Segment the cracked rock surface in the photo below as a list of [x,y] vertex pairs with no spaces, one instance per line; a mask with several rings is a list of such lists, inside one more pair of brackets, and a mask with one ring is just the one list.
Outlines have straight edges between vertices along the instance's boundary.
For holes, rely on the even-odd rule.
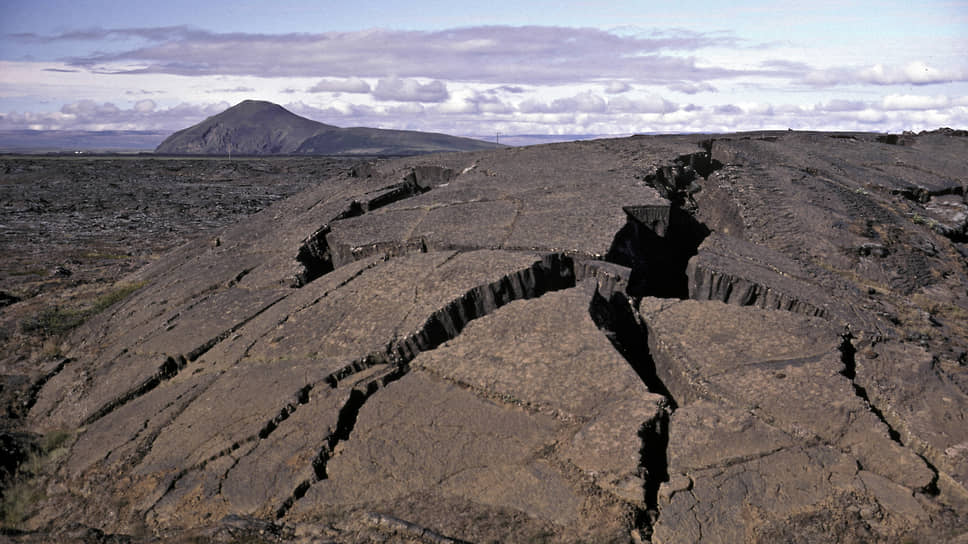
[[15,539],[74,538],[145,542],[168,538],[269,542],[830,542],[965,541],[968,537],[968,272],[963,220],[968,139],[939,131],[887,142],[871,134],[783,133],[753,135],[640,137],[403,159],[356,167],[350,174],[329,178],[205,240],[181,246],[125,279],[143,287],[75,330],[62,363],[32,390],[29,430],[41,434],[68,431],[68,448],[46,471],[46,498],[33,506]]

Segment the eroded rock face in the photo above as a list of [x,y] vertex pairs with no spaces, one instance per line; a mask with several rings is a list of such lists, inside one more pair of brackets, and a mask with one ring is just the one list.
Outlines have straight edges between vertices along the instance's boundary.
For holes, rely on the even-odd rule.
[[[968,521],[965,348],[966,272],[963,243],[924,222],[935,194],[955,195],[966,179],[944,157],[968,152],[963,138],[925,134],[901,147],[878,142],[872,134],[841,138],[784,132],[766,140],[745,138],[639,137],[392,161],[331,179],[218,234],[219,244],[189,244],[132,276],[146,287],[77,330],[67,361],[37,389],[30,416],[34,432],[71,429],[76,439],[48,486],[48,499],[29,519],[30,526],[52,536],[72,522],[127,535],[261,534],[263,539],[352,542],[367,540],[617,542],[895,541],[909,536],[953,540]],[[907,198],[922,183],[927,200]]]

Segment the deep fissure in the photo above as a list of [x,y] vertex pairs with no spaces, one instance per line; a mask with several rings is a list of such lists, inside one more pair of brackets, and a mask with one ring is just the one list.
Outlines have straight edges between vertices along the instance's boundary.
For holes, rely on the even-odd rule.
[[[454,173],[448,169],[424,167],[420,169],[411,169],[402,182],[379,189],[373,198],[366,200],[354,199],[338,214],[304,240],[298,250],[296,258],[303,268],[290,282],[291,287],[299,288],[331,272],[335,269],[333,252],[328,240],[332,224],[338,221],[363,215],[372,211],[399,201],[419,195],[431,190],[428,180],[440,177],[450,179]],[[440,174],[437,170],[450,173]]]
[[712,231],[695,217],[697,207],[692,196],[701,189],[700,181],[724,166],[712,158],[713,139],[698,143],[704,151],[679,156],[673,162],[644,177],[645,181],[670,202],[667,212],[660,207],[626,207],[627,224],[617,233],[605,258],[609,262],[628,267],[630,271],[625,293],[612,292],[606,297],[596,290],[589,308],[589,314],[617,350],[637,373],[649,391],[664,396],[666,404],[659,417],[642,423],[639,433],[641,444],[639,465],[645,479],[644,492],[645,510],[638,511],[633,522],[649,541],[659,516],[658,495],[661,484],[669,480],[668,464],[669,419],[678,403],[658,374],[648,344],[649,331],[638,315],[635,302],[646,296],[687,300],[689,293],[688,261],[697,254],[701,243]]
[[588,311],[593,321],[639,376],[650,392],[664,396],[666,404],[657,418],[643,422],[639,432],[641,443],[639,464],[645,483],[643,491],[646,509],[637,513],[634,522],[637,527],[649,536],[658,517],[658,494],[661,484],[669,480],[668,465],[669,418],[679,404],[659,376],[648,345],[648,329],[638,316],[631,299],[619,292],[613,292],[607,299],[597,291],[593,295]]
[[696,205],[692,196],[702,188],[699,182],[724,165],[711,158],[712,140],[699,143],[706,150],[677,157],[672,163],[661,167],[642,179],[670,202],[669,206],[626,206],[627,222],[613,239],[604,260],[631,268],[627,291],[630,296],[687,299],[689,280],[686,271],[689,260],[698,253],[698,247],[712,231],[695,217]]
[[[311,484],[328,478],[327,465],[338,445],[351,437],[360,411],[371,396],[388,384],[405,376],[410,370],[409,363],[420,353],[435,349],[444,343],[457,337],[470,321],[483,317],[513,301],[537,298],[549,292],[570,288],[576,286],[574,261],[570,257],[559,254],[549,254],[529,267],[505,276],[494,282],[472,288],[429,316],[419,330],[403,339],[392,342],[383,350],[355,361],[321,381],[333,388],[338,388],[341,381],[360,371],[378,364],[390,364],[392,369],[381,377],[353,388],[339,413],[336,426],[330,433],[312,463],[314,478],[312,482],[301,482],[293,492],[276,511],[277,519],[284,517],[299,498],[303,497]],[[307,398],[314,386],[307,386],[304,390]]]

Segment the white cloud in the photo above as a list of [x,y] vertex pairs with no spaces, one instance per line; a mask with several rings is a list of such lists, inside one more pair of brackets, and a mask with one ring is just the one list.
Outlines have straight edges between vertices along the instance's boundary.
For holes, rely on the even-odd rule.
[[674,103],[655,95],[647,95],[639,98],[617,97],[609,101],[608,108],[609,112],[624,113],[669,113],[677,110],[678,106]]
[[345,93],[369,93],[371,89],[370,85],[364,80],[360,78],[355,77],[351,78],[339,79],[322,79],[306,91],[312,93],[322,92]]
[[244,86],[239,86],[232,88],[215,88],[206,90],[205,92],[211,94],[222,94],[245,93],[250,93],[255,92],[255,88]]
[[632,89],[632,87],[627,81],[614,80],[609,82],[606,86],[605,91],[608,94],[619,94],[624,93]]
[[445,114],[478,114],[482,113],[497,114],[507,114],[515,111],[513,106],[504,102],[496,93],[488,92],[481,92],[471,89],[461,89],[451,93],[450,100],[436,107],[435,112]]
[[421,102],[433,103],[444,102],[450,97],[446,86],[443,82],[435,80],[425,84],[413,79],[403,79],[395,77],[391,77],[379,80],[372,94],[377,100],[388,101]]
[[719,114],[726,114],[731,115],[744,114],[743,109],[736,105],[730,104],[725,104],[723,105],[718,105],[713,108],[714,113]]
[[905,65],[901,67],[886,67],[880,64],[875,65],[861,72],[860,77],[862,81],[881,85],[900,84],[911,84],[920,85],[949,82],[966,78],[966,70],[957,68],[944,70],[930,66],[923,62],[917,61]]
[[865,110],[858,112],[854,115],[854,118],[863,123],[868,124],[879,123],[884,121],[888,118],[884,112],[872,109],[865,109]]
[[180,104],[167,109],[158,109],[152,100],[143,100],[136,103],[129,109],[123,109],[112,103],[99,103],[89,100],[83,100],[63,105],[60,111],[50,112],[13,112],[0,116],[0,129],[7,130],[29,129],[34,130],[87,130],[91,131],[114,130],[178,130],[184,128],[227,109],[230,104],[223,102],[201,105]]
[[718,90],[712,85],[705,82],[681,82],[673,84],[667,85],[668,89],[690,95],[697,94],[703,92],[715,92]]
[[882,108],[885,110],[924,110],[939,109],[948,107],[951,101],[946,96],[933,96],[905,95],[887,95],[882,102]]
[[414,102],[400,104],[381,107],[381,110],[387,114],[394,115],[403,115],[408,116],[413,115],[422,114],[427,110],[422,104]]
[[803,77],[803,82],[816,86],[849,85],[860,84],[883,85],[929,85],[968,81],[968,65],[937,68],[921,61],[914,61],[903,65],[887,65],[879,63],[868,67],[856,67],[852,68],[840,67],[809,71]]
[[500,92],[514,94],[521,94],[527,91],[523,86],[507,85],[503,85],[489,90],[488,92]]
[[773,116],[775,112],[772,105],[767,103],[744,103],[741,107],[743,112],[749,115],[768,117]]
[[526,100],[519,105],[519,110],[524,113],[546,113],[550,114],[565,113],[588,113],[605,112],[607,105],[604,99],[590,91],[587,91],[570,97],[556,99],[548,103],[532,99]]
[[818,104],[814,107],[817,111],[834,112],[839,112],[860,111],[866,109],[868,106],[866,102],[857,100],[837,99],[833,99],[823,104]]
[[133,109],[139,113],[149,113],[155,110],[156,104],[153,100],[147,99],[136,102]]

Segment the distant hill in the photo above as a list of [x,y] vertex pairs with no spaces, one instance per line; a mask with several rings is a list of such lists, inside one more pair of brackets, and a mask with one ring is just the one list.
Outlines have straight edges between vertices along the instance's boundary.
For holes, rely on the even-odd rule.
[[264,101],[247,100],[193,126],[174,133],[163,141],[154,151],[163,154],[200,154],[217,155],[226,154],[255,155],[290,154],[333,155],[408,155],[448,151],[465,151],[491,149],[503,146],[489,142],[434,133],[368,128],[363,127],[341,128],[311,120],[297,115],[276,104]]
[[150,131],[122,131],[118,130],[104,131],[58,130],[0,130],[0,153],[59,153],[81,151],[87,153],[152,151],[168,136],[168,132]]

